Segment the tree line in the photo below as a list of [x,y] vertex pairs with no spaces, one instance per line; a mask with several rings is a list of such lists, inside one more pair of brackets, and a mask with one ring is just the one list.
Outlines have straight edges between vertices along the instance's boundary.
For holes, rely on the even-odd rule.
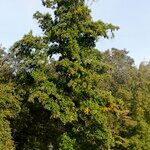
[[150,150],[150,62],[141,62],[140,66],[136,67],[132,58],[128,55],[128,51],[115,48],[102,52],[95,48],[98,38],[110,38],[114,37],[114,31],[119,29],[119,27],[99,20],[94,22],[90,14],[91,11],[84,0],[46,0],[42,2],[43,6],[53,10],[54,14],[37,12],[33,15],[43,32],[43,36],[35,36],[31,31],[18,41],[13,44],[7,52],[1,45],[0,52],[0,150],[49,150],[51,145],[56,150],[137,150]]

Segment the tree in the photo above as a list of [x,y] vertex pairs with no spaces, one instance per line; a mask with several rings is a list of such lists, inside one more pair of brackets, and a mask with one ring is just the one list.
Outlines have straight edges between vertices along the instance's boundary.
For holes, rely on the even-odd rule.
[[[17,149],[41,149],[42,146],[46,150],[51,142],[55,149],[97,149],[109,149],[113,144],[113,136],[108,121],[108,114],[103,110],[113,105],[110,111],[114,111],[115,107],[116,107],[114,98],[109,91],[107,91],[98,88],[98,82],[104,80],[107,75],[107,65],[103,64],[101,55],[99,51],[95,49],[95,44],[99,37],[109,38],[109,33],[119,28],[110,24],[106,24],[101,21],[93,21],[88,6],[86,6],[84,0],[47,0],[42,2],[44,6],[54,10],[54,19],[49,13],[43,14],[37,11],[34,15],[43,31],[44,37],[34,37],[31,32],[23,37],[23,39],[15,43],[12,49],[17,66],[16,73],[18,80],[18,89],[24,89],[20,96],[23,98],[22,105],[22,112],[13,123],[13,134],[17,145]],[[29,119],[23,121],[23,125],[21,120],[19,119],[25,116]],[[58,60],[50,61],[54,57],[58,56]]]
[[11,68],[8,62],[9,55],[4,51],[4,48],[0,48],[0,149],[7,150],[5,149],[10,150],[14,149],[14,141],[12,140],[10,124],[10,119],[12,119],[16,114],[19,110],[19,104],[17,95],[15,95],[14,83],[12,81],[13,75],[11,71]]
[[149,63],[144,63],[142,62],[139,67],[138,72],[138,78],[137,83],[135,87],[133,92],[134,96],[133,102],[134,102],[132,106],[133,106],[132,115],[137,121],[137,125],[131,130],[132,135],[130,140],[131,144],[130,145],[131,149],[138,149],[145,150],[150,149],[150,117],[149,119],[150,111],[149,107],[150,105],[150,84],[150,74],[149,76],[150,71],[150,67]]
[[108,81],[107,88],[109,87],[112,92],[113,96],[117,98],[122,99],[124,106],[123,108],[124,110],[119,119],[114,121],[115,123],[118,122],[117,124],[118,128],[116,128],[117,132],[117,136],[118,136],[122,137],[120,139],[124,141],[124,144],[120,143],[113,148],[118,149],[138,149],[145,150],[150,149],[149,145],[150,133],[149,117],[149,99],[150,97],[149,92],[150,94],[149,87],[149,64],[147,64],[141,63],[139,69],[135,68],[133,59],[127,55],[129,53],[125,50],[121,50],[115,49],[114,48],[110,51],[106,51],[103,55],[105,63],[110,64],[111,68],[109,72],[110,76],[110,80]]

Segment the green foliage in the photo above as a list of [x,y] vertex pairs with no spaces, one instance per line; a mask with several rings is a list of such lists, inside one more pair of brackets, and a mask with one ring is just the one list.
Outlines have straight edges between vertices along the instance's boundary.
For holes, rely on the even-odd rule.
[[35,12],[34,16],[43,32],[43,36],[34,36],[31,31],[13,45],[10,50],[9,55],[0,47],[0,138],[0,149],[5,150],[13,149],[20,150],[48,150],[51,143],[54,150],[111,150],[149,150],[150,148],[150,101],[150,63],[141,63],[139,70],[134,66],[134,62],[126,50],[120,50],[116,49],[108,50],[102,53],[95,48],[96,42],[99,38],[109,38],[114,36],[113,32],[120,28],[100,21],[93,21],[89,9],[84,0],[42,0],[44,6],[53,10],[54,16],[48,13]]
[[64,133],[60,138],[60,142],[59,149],[62,150],[74,150],[75,140],[70,139],[70,137],[66,134]]
[[119,135],[125,144],[117,142],[117,148],[122,149],[143,149],[147,150],[150,148],[149,145],[150,134],[149,131],[150,127],[148,113],[149,115],[149,100],[150,98],[149,93],[150,93],[149,88],[149,64],[147,64],[141,63],[139,69],[135,68],[133,64],[133,59],[132,59],[127,55],[127,51],[123,50],[112,49],[111,51],[106,51],[104,54],[104,61],[108,63],[112,66],[110,71],[111,77],[109,84],[110,82],[110,91],[111,89],[113,95],[118,98],[123,100],[124,105],[124,109],[122,112],[121,118],[119,119],[120,125],[118,129],[117,127],[118,134],[117,132],[117,137]]
[[12,139],[11,132],[10,123],[10,119],[12,119],[19,110],[19,106],[18,97],[19,96],[15,95],[15,91],[14,84],[10,82],[13,75],[12,75],[10,67],[7,60],[8,56],[1,47],[0,50],[0,87],[0,149],[3,150],[10,150],[14,149],[14,143]]
[[[103,94],[99,88],[98,90],[98,81],[103,81],[106,75],[107,65],[102,63],[102,56],[95,48],[95,43],[99,37],[109,38],[109,31],[112,32],[119,28],[110,24],[106,24],[101,21],[93,21],[90,15],[90,11],[83,1],[50,1],[46,0],[43,4],[47,7],[54,9],[55,18],[52,18],[50,14],[43,14],[39,12],[35,13],[34,18],[38,19],[39,25],[43,29],[44,37],[34,37],[31,32],[23,37],[23,39],[15,43],[11,50],[15,59],[14,60],[14,65],[16,64],[18,80],[18,87],[25,90],[23,95],[24,99],[22,103],[28,107],[30,116],[35,122],[36,127],[38,128],[38,121],[35,115],[30,112],[34,108],[39,117],[42,108],[43,114],[49,115],[49,120],[44,120],[53,124],[58,124],[55,129],[53,126],[53,132],[57,133],[56,140],[55,142],[51,136],[44,144],[48,146],[48,141],[54,145],[54,149],[66,149],[66,147],[74,149],[76,145],[80,149],[84,149],[89,146],[91,149],[110,148],[113,142],[113,138],[107,121],[107,115],[103,114],[103,109],[108,102],[115,103],[115,100],[109,92],[103,90]],[[19,140],[17,136],[22,131],[17,128],[18,132],[14,133],[15,141]],[[51,61],[54,56],[58,55],[58,60]],[[49,129],[45,129],[47,133],[51,134],[51,130]],[[33,128],[30,132],[34,135],[35,129]],[[41,138],[45,138],[46,134],[42,134]],[[27,140],[31,135],[26,135]],[[23,149],[24,145],[18,148]],[[36,135],[34,139],[39,139]],[[53,69],[48,69],[53,67]]]

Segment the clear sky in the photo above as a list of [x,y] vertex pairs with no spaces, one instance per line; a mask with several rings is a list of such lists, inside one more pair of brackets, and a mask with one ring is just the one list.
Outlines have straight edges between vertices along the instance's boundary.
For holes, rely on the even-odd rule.
[[[96,3],[91,4],[92,14],[95,20],[101,19],[102,21],[116,25],[120,27],[119,31],[115,32],[115,38],[108,40],[100,39],[97,45],[98,49],[103,50],[109,49],[113,47],[120,49],[126,49],[130,52],[129,55],[135,59],[136,64],[144,60],[150,60],[150,0],[96,0]],[[0,0],[0,43],[8,49],[14,42],[18,40],[26,33],[27,33],[32,29],[35,33],[40,34],[40,31],[36,22],[36,21],[31,18],[33,14],[36,10],[47,11],[49,10],[43,8],[41,4],[41,0]]]

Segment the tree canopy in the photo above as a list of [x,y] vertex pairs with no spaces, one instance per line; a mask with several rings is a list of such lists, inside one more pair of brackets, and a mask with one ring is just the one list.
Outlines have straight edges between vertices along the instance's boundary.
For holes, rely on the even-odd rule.
[[134,65],[134,60],[129,56],[127,50],[119,50],[115,48],[101,53],[96,47],[96,43],[99,38],[110,38],[114,37],[114,32],[120,27],[99,20],[94,22],[91,16],[91,11],[84,0],[46,0],[42,2],[43,6],[53,10],[54,15],[37,11],[34,16],[43,32],[43,36],[34,36],[31,31],[18,41],[14,43],[7,54],[1,47],[0,52],[0,109],[1,113],[0,118],[0,148],[8,150],[14,149],[19,150],[48,150],[51,144],[53,149],[68,150],[108,150],[112,149],[129,150],[146,150],[150,149],[150,111],[148,106],[150,105],[150,67],[149,63],[142,63],[138,69]]

